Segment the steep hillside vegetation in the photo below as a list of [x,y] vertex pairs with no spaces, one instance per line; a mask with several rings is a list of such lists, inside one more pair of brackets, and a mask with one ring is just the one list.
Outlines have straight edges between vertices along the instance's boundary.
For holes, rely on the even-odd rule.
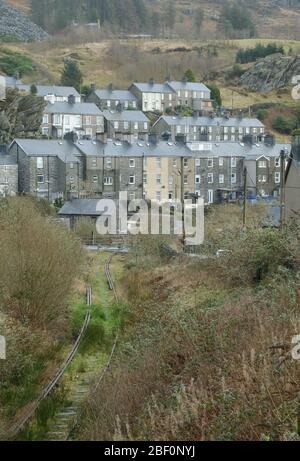
[[249,2],[242,0],[205,0],[199,1],[193,0],[85,0],[7,0],[15,6],[19,7],[30,14],[30,7],[33,20],[50,32],[61,29],[75,21],[84,22],[96,22],[100,20],[101,26],[109,25],[107,31],[140,31],[154,34],[187,36],[213,38],[228,36],[229,38],[246,37],[256,34],[262,37],[290,38],[299,39],[300,4],[299,0],[253,0]]

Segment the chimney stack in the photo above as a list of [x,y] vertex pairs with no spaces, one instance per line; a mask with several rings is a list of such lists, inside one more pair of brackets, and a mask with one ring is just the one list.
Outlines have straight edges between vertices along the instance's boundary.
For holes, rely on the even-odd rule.
[[68,103],[71,105],[74,105],[76,102],[75,95],[69,95],[68,99]]

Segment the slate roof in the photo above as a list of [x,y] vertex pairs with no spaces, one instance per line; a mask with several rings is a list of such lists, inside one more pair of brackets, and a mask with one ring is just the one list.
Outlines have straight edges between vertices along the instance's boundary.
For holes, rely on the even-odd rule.
[[[37,91],[37,96],[46,97],[44,96],[50,95],[54,95],[58,97],[67,97],[71,95],[73,95],[76,97],[80,97],[80,95],[75,88],[71,87],[63,86],[56,86],[36,85],[38,92]],[[17,84],[17,88],[22,91],[30,91],[31,85],[21,84]]]
[[140,83],[134,82],[130,88],[133,86],[137,88],[140,92],[147,93],[169,93],[173,94],[174,92],[170,86],[166,83],[160,84],[155,83],[151,84],[150,82],[146,83]]
[[0,153],[0,165],[8,166],[9,165],[13,165],[17,166],[17,163],[12,156],[8,155],[1,155]]
[[69,215],[72,216],[100,216],[104,214],[97,209],[97,205],[100,199],[74,199],[74,200],[66,202],[57,214],[65,216]]
[[16,139],[12,143],[17,143],[26,155],[36,157],[42,157],[46,156],[57,157],[65,163],[77,163],[80,161],[76,156],[80,154],[76,146],[72,142],[64,140],[63,141],[55,140],[48,140]]
[[137,101],[137,99],[130,91],[126,90],[117,90],[115,89],[111,91],[108,89],[100,89],[95,91],[96,96],[100,99],[103,100],[108,100],[129,101]]
[[247,160],[257,160],[260,156],[271,157],[279,157],[281,150],[286,149],[290,149],[290,144],[276,144],[273,146],[269,146],[262,143],[258,143],[253,145],[249,145],[242,142],[204,142],[198,142],[188,143],[187,146],[190,150],[192,146],[197,147],[197,145],[201,146],[201,150],[193,150],[196,157],[203,156],[220,157],[225,156],[243,157]]
[[227,119],[228,118],[217,117],[213,118],[209,117],[190,117],[168,116],[162,116],[154,125],[154,126],[162,120],[163,120],[170,126],[175,126],[179,125],[184,126],[216,126],[241,127],[255,127],[264,128],[264,124],[260,120],[253,118],[243,118],[241,119],[232,117]]
[[183,82],[177,81],[167,81],[166,84],[170,86],[176,92],[180,90],[195,91],[202,91],[211,93],[211,91],[203,84],[199,82],[187,82],[181,81]]
[[86,115],[94,115],[99,116],[103,115],[100,109],[93,103],[80,103],[70,104],[67,102],[56,102],[53,104],[49,103],[46,107],[44,111],[45,113],[60,114]]
[[139,122],[149,122],[149,120],[146,116],[142,111],[128,110],[124,110],[120,112],[118,111],[114,111],[104,110],[102,113],[105,119],[111,121],[118,121]]
[[4,76],[6,87],[11,88],[15,88],[17,84],[21,84],[21,81],[16,78],[17,77]]

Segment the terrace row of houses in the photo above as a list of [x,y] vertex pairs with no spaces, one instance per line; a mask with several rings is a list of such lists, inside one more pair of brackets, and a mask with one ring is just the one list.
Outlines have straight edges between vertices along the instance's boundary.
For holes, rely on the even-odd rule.
[[[210,97],[210,91],[200,83],[178,82],[167,82],[161,86],[152,82],[147,84],[134,83],[131,87],[131,91],[114,90],[111,86],[105,90],[97,90],[93,87],[85,102],[81,102],[80,94],[74,88],[55,86],[37,86],[37,95],[43,97],[47,103],[42,120],[41,131],[44,137],[50,139],[62,139],[71,132],[76,134],[79,139],[96,139],[104,141],[108,139],[115,139],[132,143],[139,140],[148,141],[150,134],[156,141],[165,140],[185,142],[206,141],[242,141],[245,136],[252,136],[255,141],[261,141],[265,133],[265,127],[258,119],[238,117],[215,117],[212,111],[209,115],[199,115],[207,112],[200,110],[194,110],[194,117],[186,117],[162,115],[152,126],[149,119],[143,112],[147,111],[148,105],[152,106],[150,95],[155,99],[159,93],[159,110],[166,108],[167,95],[174,99],[168,103],[172,109],[184,98],[184,104],[191,105],[196,109],[196,101],[200,101],[204,104]],[[22,84],[17,81],[15,87],[23,91],[30,91],[30,86]],[[15,86],[8,77],[8,85]]]
[[[187,106],[195,111],[203,113],[210,113],[213,109],[213,104],[211,98],[211,92],[204,84],[195,82],[196,83],[188,82],[186,78],[182,82],[169,80],[162,84],[156,84],[152,78],[148,83],[133,83],[128,90],[123,90],[115,89],[111,83],[106,89],[97,89],[96,85],[92,85],[89,93],[85,99],[86,102],[95,103],[101,110],[115,110],[120,104],[126,109],[138,109],[144,112],[154,111],[157,112],[163,112],[168,109],[174,109],[179,106]],[[74,88],[59,86],[52,86],[36,85],[37,95],[45,98],[49,103],[62,102],[66,102],[69,95],[74,95],[76,104],[81,102],[81,96]],[[29,92],[32,85],[26,85],[16,78],[12,77],[6,77],[6,87],[19,89],[21,91]]]
[[16,139],[9,147],[6,155],[0,155],[0,194],[5,195],[16,193],[27,194],[46,198],[52,201],[60,197],[96,197],[117,198],[119,191],[127,191],[130,199],[146,198],[159,201],[164,200],[170,201],[198,196],[203,197],[206,203],[215,203],[237,199],[243,194],[243,170],[247,165],[248,173],[248,196],[278,196],[280,188],[280,150],[285,149],[289,150],[291,146],[280,144],[247,144],[234,142],[185,144],[162,141],[157,143],[145,142],[132,143],[116,141],[107,142],[82,140],[75,143],[71,141]]

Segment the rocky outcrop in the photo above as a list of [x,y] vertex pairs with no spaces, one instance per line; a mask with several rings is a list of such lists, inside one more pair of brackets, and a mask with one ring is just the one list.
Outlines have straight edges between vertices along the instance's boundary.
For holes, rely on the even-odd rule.
[[45,39],[49,37],[47,33],[42,29],[27,18],[24,14],[8,5],[4,1],[0,0],[0,42],[1,40],[1,36],[12,37],[22,41],[40,41]]
[[293,76],[300,75],[300,56],[284,56],[280,54],[273,54],[259,61],[252,67],[248,71],[243,74],[240,80],[240,83],[254,91],[265,93],[281,88],[291,84]]

